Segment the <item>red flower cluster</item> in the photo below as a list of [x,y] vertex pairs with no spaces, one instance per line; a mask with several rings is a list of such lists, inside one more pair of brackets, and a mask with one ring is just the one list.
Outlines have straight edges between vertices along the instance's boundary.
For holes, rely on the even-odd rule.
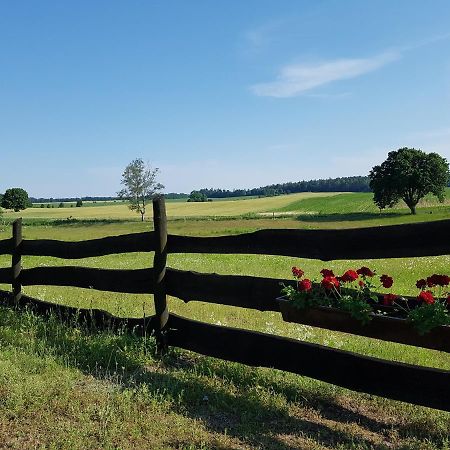
[[292,273],[296,278],[300,278],[304,275],[304,271],[301,269],[297,267],[292,267]]
[[398,299],[399,298],[398,295],[390,293],[389,294],[385,294],[383,297],[383,305],[390,306],[392,306],[394,301]]
[[422,301],[428,304],[431,304],[435,302],[435,300],[431,291],[423,291],[425,290],[421,291],[418,297],[417,296],[418,300]]
[[427,280],[423,279],[419,279],[421,280],[417,280],[416,285],[416,287],[420,289],[425,289],[423,288],[427,287]]
[[[442,287],[449,286],[450,282],[450,276],[446,275],[433,274],[425,279],[420,279],[416,281],[416,287],[421,290],[421,291],[417,297],[418,300],[427,304],[431,304],[435,303],[435,299],[432,290],[425,290],[428,288],[432,288],[438,286]],[[450,294],[447,290],[447,293],[441,291],[440,294],[448,295],[446,301],[447,305],[450,305]]]
[[[386,306],[395,306],[395,313],[400,312],[413,322],[420,333],[437,326],[449,324],[450,298],[450,275],[434,274],[426,278],[419,279],[415,283],[420,292],[414,302],[390,292],[383,295],[380,300],[380,295],[372,291],[378,285],[371,278],[377,274],[369,268],[364,266],[356,270],[348,269],[340,276],[336,276],[332,270],[324,268],[320,271],[323,279],[318,283],[313,283],[310,279],[304,278],[304,271],[297,267],[292,267],[292,274],[296,278],[297,290],[292,285],[283,287],[282,293],[287,295],[290,300],[301,300],[301,307],[307,307],[317,305],[324,305],[342,308],[362,320],[371,320],[367,315],[372,311],[372,307],[379,302]],[[383,273],[379,278],[382,287],[389,290],[394,284],[393,277]],[[431,314],[437,316],[430,325],[426,321],[422,325],[422,320]],[[446,305],[447,311],[441,307]]]
[[333,277],[335,276],[333,271],[328,269],[323,268],[320,272],[324,278],[327,277]]
[[322,279],[321,284],[326,290],[331,290],[334,288],[339,288],[340,284],[338,279],[336,277],[332,276],[326,276]]
[[357,272],[353,270],[347,270],[340,278],[341,281],[345,283],[348,282],[352,282],[356,280],[359,276]]
[[311,290],[312,288],[312,284],[311,280],[307,279],[303,279],[303,280],[298,281],[298,291],[303,292],[307,292]]
[[[450,283],[450,277],[446,275],[442,275],[434,274],[432,275],[426,279],[426,282],[428,287],[441,286],[448,286]],[[418,281],[422,281],[424,280],[420,280]]]
[[367,267],[364,266],[362,267],[356,271],[359,275],[367,277],[372,277],[376,274],[372,270]]
[[393,283],[393,278],[387,275],[383,275],[381,276],[380,277],[380,282],[381,282],[383,287],[385,288],[389,288],[392,287]]

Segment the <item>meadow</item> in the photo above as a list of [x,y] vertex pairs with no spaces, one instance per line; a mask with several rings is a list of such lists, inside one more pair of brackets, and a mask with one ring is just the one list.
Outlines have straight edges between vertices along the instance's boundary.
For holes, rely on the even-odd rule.
[[[273,370],[248,367],[173,349],[163,358],[156,356],[152,337],[141,339],[126,333],[101,332],[76,323],[64,326],[54,317],[43,319],[32,314],[0,308],[0,433],[6,440],[0,448],[232,448],[240,449],[349,448],[408,448],[427,449],[450,448],[450,414],[358,393],[300,376]],[[169,233],[207,236],[239,233],[265,228],[345,228],[450,218],[449,193],[444,206],[426,199],[416,216],[410,216],[404,206],[382,214],[371,207],[370,194],[299,194],[268,198],[202,203],[168,202]],[[197,302],[186,304],[175,298],[169,298],[169,310],[185,316],[213,323],[267,332],[393,360],[450,370],[450,356],[444,353],[283,322],[279,313],[266,313]],[[396,293],[416,295],[415,280],[433,272],[449,273],[450,255],[428,258],[323,262],[293,258],[255,255],[214,255],[169,254],[168,266],[195,271],[289,278],[292,265],[301,266],[311,278],[317,277],[319,270],[325,266],[338,272],[364,265],[394,276]],[[126,205],[105,205],[86,208],[33,208],[19,213],[25,218],[24,239],[78,240],[150,230],[152,222],[141,223],[136,214],[126,210]],[[66,287],[35,286],[23,289],[26,293],[38,298],[74,306],[100,308],[124,317],[141,317],[153,314],[153,296],[110,293]],[[24,267],[67,265],[112,268],[141,268],[152,266],[153,254],[137,253],[67,261],[46,257],[24,257]],[[0,239],[11,237],[9,221],[16,215],[7,213],[0,234]],[[65,209],[79,213],[79,221],[67,221],[64,214]],[[10,266],[10,258],[0,255],[0,267]]]

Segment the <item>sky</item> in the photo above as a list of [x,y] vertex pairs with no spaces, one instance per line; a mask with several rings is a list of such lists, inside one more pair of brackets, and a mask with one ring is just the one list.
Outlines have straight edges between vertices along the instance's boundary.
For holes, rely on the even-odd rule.
[[367,175],[372,166],[383,162],[388,152],[405,146],[438,153],[450,161],[450,4],[448,0],[419,1],[411,0],[344,1],[340,0],[236,0],[86,1],[66,2],[45,0],[12,2],[0,0],[0,193],[11,187],[23,187],[33,197],[114,196],[120,188],[121,175],[127,164],[138,157],[160,169],[159,180],[169,192],[188,192],[202,188],[249,188],[275,183],[342,176]]

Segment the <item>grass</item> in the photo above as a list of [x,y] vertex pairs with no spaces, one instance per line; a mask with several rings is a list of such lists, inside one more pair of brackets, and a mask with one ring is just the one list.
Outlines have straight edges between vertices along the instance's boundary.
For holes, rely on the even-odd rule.
[[[353,392],[308,378],[269,369],[252,368],[173,349],[162,359],[156,356],[153,338],[140,339],[126,333],[101,332],[76,323],[64,325],[54,318],[36,317],[31,313],[0,309],[0,448],[224,448],[248,449],[339,448],[405,448],[427,449],[450,448],[450,414]],[[283,322],[279,313],[267,313],[196,302],[185,303],[169,297],[170,310],[179,314],[208,322],[268,332],[388,359],[450,370],[450,354],[385,342]],[[304,267],[308,276],[314,277],[324,264],[318,261],[273,256],[173,254],[169,256],[168,265],[187,270],[289,278],[291,265]],[[216,235],[243,232],[261,228],[325,228],[390,223],[391,217],[378,217],[369,219],[332,221],[305,221],[296,217],[275,219],[169,220],[169,232],[196,235]],[[36,286],[25,288],[26,292],[39,298],[82,307],[98,307],[123,316],[138,316],[153,314],[153,303],[151,295],[128,295],[65,287]],[[448,272],[450,259],[449,255],[441,257],[363,261],[333,261],[325,265],[337,271],[364,264],[394,276],[396,292],[415,294],[414,280],[433,272]],[[24,237],[28,239],[49,238],[67,240],[79,240],[149,230],[149,223],[114,221],[28,226],[24,226]],[[50,265],[78,265],[113,268],[151,267],[153,255],[138,253],[66,261],[45,257],[24,257],[24,267]],[[6,225],[0,233],[0,239],[10,237],[10,227]],[[421,219],[434,219],[438,214],[424,214],[425,208],[417,217]],[[10,266],[10,258],[0,255],[0,267]],[[403,222],[410,220],[411,216],[402,213],[392,217]],[[343,219],[348,214],[341,207]]]
[[[176,217],[217,216],[221,217],[241,215],[274,210],[273,209],[282,207],[293,201],[311,197],[315,197],[328,196],[333,195],[328,193],[300,193],[275,197],[255,198],[243,200],[238,200],[234,199],[199,203],[182,202],[178,201],[171,202],[167,202],[167,213],[169,218]],[[109,202],[106,206],[101,206],[93,205],[87,208],[83,207],[77,208],[70,207],[60,208],[29,208],[18,213],[7,211],[4,215],[6,219],[13,219],[19,217],[26,219],[66,219],[70,217],[77,219],[107,219],[140,220],[140,216],[134,212],[129,210],[126,204]],[[151,204],[147,216],[151,219]]]
[[70,449],[163,448],[282,449],[305,448],[408,448],[427,449],[448,448],[448,414],[352,392],[306,378],[268,369],[251,368],[173,349],[162,359],[155,356],[153,339],[140,339],[126,333],[99,332],[79,324],[61,325],[55,317],[39,318],[28,312],[20,313],[0,308],[0,430],[3,448],[65,448]]
[[[379,214],[379,210],[374,203],[372,193],[339,193],[336,195],[327,197],[296,199],[292,202],[279,208],[278,212],[294,212],[302,214],[317,215],[348,214]],[[418,208],[443,208],[447,210],[450,205],[450,188],[446,188],[446,198],[443,203],[439,203],[436,198],[430,195],[423,198],[418,204]],[[397,214],[401,211],[410,211],[402,201],[392,209],[386,209],[386,214]]]

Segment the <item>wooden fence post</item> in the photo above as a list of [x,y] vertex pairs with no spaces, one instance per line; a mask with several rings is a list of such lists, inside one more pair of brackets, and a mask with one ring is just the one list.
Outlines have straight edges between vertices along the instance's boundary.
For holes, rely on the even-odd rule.
[[155,237],[154,273],[155,279],[154,298],[156,317],[156,334],[157,344],[161,352],[165,351],[167,347],[167,342],[165,330],[169,315],[167,304],[165,281],[167,254],[167,221],[164,197],[158,197],[153,200],[153,216]]
[[22,219],[20,218],[13,222],[12,227],[13,238],[12,239],[13,246],[12,253],[12,292],[14,304],[18,304],[21,298],[22,294],[21,289],[22,287],[19,280],[20,273],[22,268],[21,261],[22,233]]

